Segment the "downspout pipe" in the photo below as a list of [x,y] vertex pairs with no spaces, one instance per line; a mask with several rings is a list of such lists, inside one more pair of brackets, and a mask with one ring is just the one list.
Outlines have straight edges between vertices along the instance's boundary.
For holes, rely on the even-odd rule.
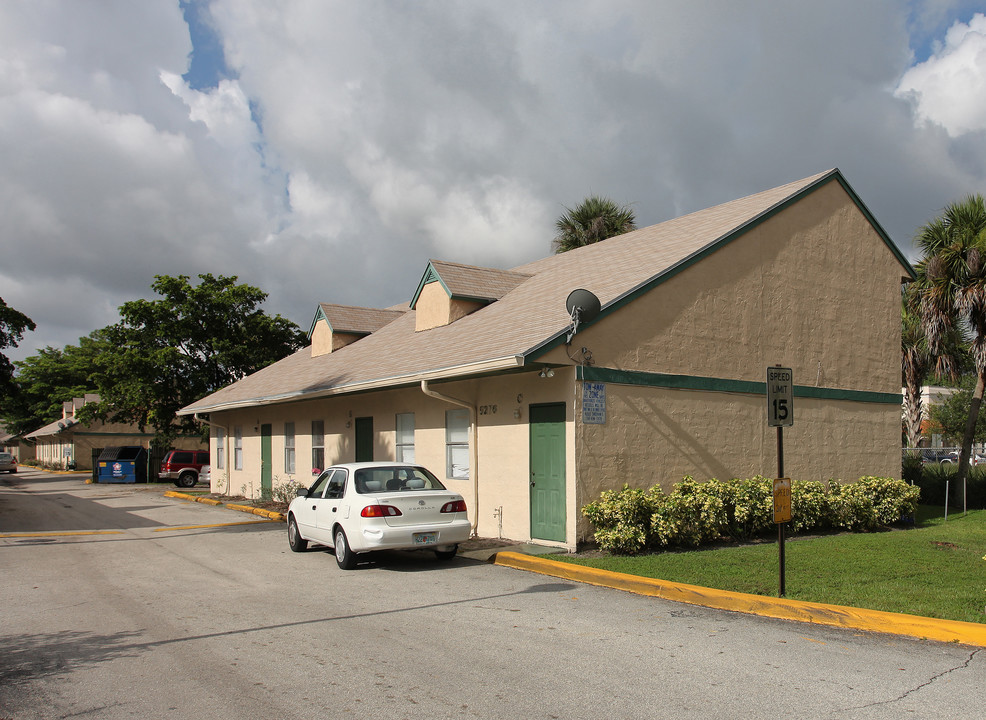
[[470,428],[471,432],[470,455],[470,471],[473,481],[473,496],[474,518],[472,525],[472,536],[478,536],[479,508],[479,488],[478,419],[478,409],[476,405],[440,393],[431,389],[428,384],[428,380],[421,380],[421,390],[427,396],[468,409],[470,413]]
[[[225,434],[224,443],[224,451],[225,457],[224,468],[224,472],[228,473],[230,468],[229,461],[229,453],[230,439],[228,426],[221,425],[202,418],[198,412],[193,413],[193,419],[198,422],[208,425],[211,427],[216,427],[224,430]],[[226,491],[229,492],[229,481],[227,475]],[[210,469],[210,478],[211,476],[211,467]]]

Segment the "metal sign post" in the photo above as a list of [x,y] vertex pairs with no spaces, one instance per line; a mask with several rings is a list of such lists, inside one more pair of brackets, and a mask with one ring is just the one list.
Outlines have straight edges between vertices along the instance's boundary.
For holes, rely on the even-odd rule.
[[777,428],[777,451],[778,465],[777,478],[774,482],[773,490],[774,508],[774,521],[778,527],[779,569],[779,596],[784,597],[786,592],[785,583],[785,524],[791,520],[791,488],[790,479],[784,477],[783,448],[783,426],[793,426],[793,374],[790,368],[776,366],[767,368],[767,392],[768,426]]

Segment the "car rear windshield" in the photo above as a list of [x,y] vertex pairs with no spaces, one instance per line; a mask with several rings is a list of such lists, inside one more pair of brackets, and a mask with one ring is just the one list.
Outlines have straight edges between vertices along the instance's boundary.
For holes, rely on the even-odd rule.
[[424,468],[418,467],[380,467],[359,469],[355,473],[355,486],[358,493],[362,494],[382,492],[433,490],[446,490],[445,486],[432,474]]

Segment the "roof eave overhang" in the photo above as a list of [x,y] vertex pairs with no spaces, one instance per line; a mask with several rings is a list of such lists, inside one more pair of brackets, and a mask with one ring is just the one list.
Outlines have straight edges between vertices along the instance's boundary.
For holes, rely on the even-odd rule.
[[204,413],[219,412],[302,401],[417,385],[423,380],[434,381],[444,381],[469,378],[501,371],[508,371],[523,367],[525,360],[524,355],[511,355],[479,362],[375,379],[371,380],[254,398],[233,402],[186,407],[177,412],[178,417]]

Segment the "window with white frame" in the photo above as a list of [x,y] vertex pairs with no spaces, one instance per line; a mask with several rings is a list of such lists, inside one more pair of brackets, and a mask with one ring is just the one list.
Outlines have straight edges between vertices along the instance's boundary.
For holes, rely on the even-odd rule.
[[469,475],[469,412],[466,408],[446,411],[446,445],[447,477],[457,479],[467,479]]
[[233,448],[234,456],[234,470],[243,470],[243,442],[242,427],[236,425],[234,428]]
[[216,455],[215,464],[216,468],[221,470],[225,468],[225,460],[226,430],[217,426],[216,435]]
[[402,413],[396,415],[396,461],[403,462],[413,463],[415,458],[414,449],[414,436],[415,422],[413,413]]
[[295,473],[295,422],[286,422],[284,426],[284,467],[285,473],[290,474]]
[[324,448],[324,420],[313,420],[311,428],[312,458],[312,474],[319,474],[324,468],[325,461]]

